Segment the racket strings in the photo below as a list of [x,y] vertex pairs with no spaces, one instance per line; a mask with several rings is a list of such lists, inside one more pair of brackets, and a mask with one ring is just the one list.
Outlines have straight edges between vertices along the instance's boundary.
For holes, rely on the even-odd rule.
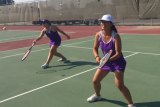
[[100,61],[99,68],[101,68],[106,64],[110,57],[112,53],[112,50],[110,50]]

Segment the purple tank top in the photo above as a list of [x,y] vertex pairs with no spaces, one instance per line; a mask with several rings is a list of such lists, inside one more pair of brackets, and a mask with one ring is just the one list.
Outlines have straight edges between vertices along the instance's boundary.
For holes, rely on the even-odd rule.
[[45,33],[50,40],[53,41],[60,41],[61,37],[60,39],[60,36],[57,31],[52,31],[46,32],[45,30]]
[[[113,32],[112,31],[112,35],[110,39],[107,43],[104,41],[103,40],[103,34],[104,33],[100,32],[100,36],[99,41],[100,47],[102,51],[102,52],[104,55],[110,51],[111,49],[112,51],[112,55],[111,55],[112,57],[115,53],[115,42],[114,37],[115,37],[117,33]],[[124,60],[124,58],[122,54],[117,60]]]
[[106,43],[103,39],[103,34],[104,33],[100,32],[100,38],[99,39],[100,47],[102,51],[102,52],[104,55],[110,51],[108,50],[113,50],[113,54],[115,51],[114,38],[113,34],[112,36],[108,42]]

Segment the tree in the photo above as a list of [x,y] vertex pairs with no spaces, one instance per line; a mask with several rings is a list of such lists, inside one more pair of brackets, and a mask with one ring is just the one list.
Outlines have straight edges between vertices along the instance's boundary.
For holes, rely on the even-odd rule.
[[10,5],[14,3],[14,0],[0,0],[0,5]]

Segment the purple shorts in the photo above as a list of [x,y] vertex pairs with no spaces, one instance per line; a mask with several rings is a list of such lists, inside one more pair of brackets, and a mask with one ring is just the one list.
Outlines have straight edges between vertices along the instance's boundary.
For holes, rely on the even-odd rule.
[[111,62],[107,62],[101,69],[100,67],[101,70],[114,72],[115,71],[120,71],[124,72],[126,67],[126,62],[124,58],[120,58],[116,60]]
[[61,42],[62,41],[50,41],[50,48],[52,45],[56,46],[60,46]]

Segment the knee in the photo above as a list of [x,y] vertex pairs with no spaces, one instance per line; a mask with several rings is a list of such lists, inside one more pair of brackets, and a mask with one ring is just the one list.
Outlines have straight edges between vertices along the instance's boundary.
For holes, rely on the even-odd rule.
[[125,87],[123,83],[117,83],[116,86],[119,90],[123,90]]
[[100,84],[100,81],[96,79],[93,79],[92,82],[94,85],[99,84]]

